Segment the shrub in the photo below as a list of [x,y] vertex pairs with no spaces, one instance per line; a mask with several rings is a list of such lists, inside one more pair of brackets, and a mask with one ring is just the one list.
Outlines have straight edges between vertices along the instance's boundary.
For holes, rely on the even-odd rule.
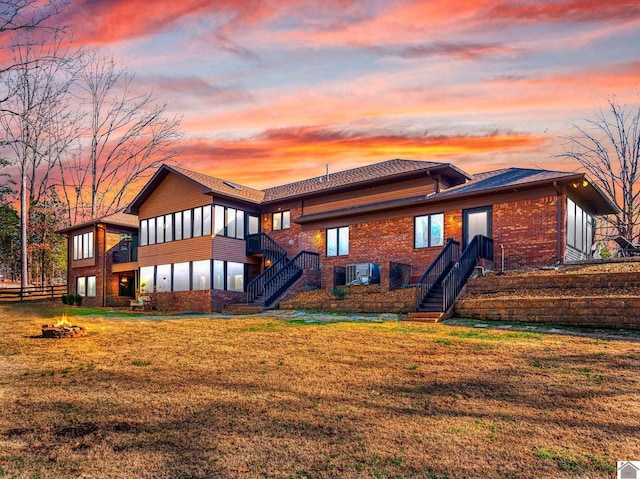
[[347,296],[347,291],[342,288],[334,287],[331,293],[335,298],[340,300],[345,298],[346,294]]
[[81,306],[82,304],[83,298],[81,295],[77,294],[74,295],[75,303],[76,305]]
[[66,295],[67,299],[67,303],[65,304],[74,305],[75,299],[75,294],[71,293],[70,293]]
[[63,294],[61,297],[62,303],[66,305],[68,304],[68,298],[67,294]]

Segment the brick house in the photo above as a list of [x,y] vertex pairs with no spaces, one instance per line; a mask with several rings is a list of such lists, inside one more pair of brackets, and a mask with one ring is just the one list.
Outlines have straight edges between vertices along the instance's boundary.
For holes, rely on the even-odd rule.
[[83,304],[94,306],[116,307],[129,305],[130,300],[134,299],[136,291],[137,265],[138,217],[123,213],[117,213],[99,219],[90,221],[60,230],[68,238],[67,281],[69,292],[80,294],[85,297]]
[[[597,216],[617,212],[616,207],[585,174],[510,167],[471,176],[451,164],[397,159],[259,190],[177,167],[162,166],[129,205],[126,212],[139,218],[136,285],[144,294],[152,294],[158,309],[217,311],[230,303],[254,302],[270,304],[289,289],[311,284],[329,289],[353,281],[355,275],[379,276],[380,288],[388,290],[417,283],[451,240],[465,251],[477,234],[487,238],[495,264],[506,269],[543,266],[589,257]],[[82,225],[67,230],[80,233]],[[74,244],[70,241],[70,261]]]

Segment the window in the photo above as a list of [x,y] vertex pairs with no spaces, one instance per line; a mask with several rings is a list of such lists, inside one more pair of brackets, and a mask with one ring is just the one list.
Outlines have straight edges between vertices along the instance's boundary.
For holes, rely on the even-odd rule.
[[183,235],[182,230],[183,227],[182,212],[178,212],[174,213],[174,238],[175,240],[179,240],[183,239]]
[[96,276],[90,276],[88,277],[87,278],[87,286],[86,291],[87,297],[96,297]]
[[224,207],[225,206],[215,205],[214,210],[214,228],[213,228],[215,235],[225,236],[230,238],[245,239],[245,215],[246,217],[245,211],[234,208]]
[[280,212],[273,213],[272,218],[272,230],[290,229],[290,211],[284,211]]
[[444,244],[444,214],[442,213],[429,215],[417,216],[414,220],[414,248],[423,248],[441,246]]
[[241,292],[244,291],[244,273],[245,265],[242,263],[227,262],[219,260],[214,260],[213,265],[213,289],[220,290],[237,291]]
[[573,201],[567,197],[567,245],[583,253],[588,254],[593,243],[594,217],[585,211]]
[[214,208],[214,235],[225,236],[225,207],[217,205]]
[[93,245],[94,237],[93,232],[89,232],[73,236],[73,260],[79,260],[84,259],[93,258]]
[[156,243],[163,243],[164,241],[164,231],[165,227],[164,222],[164,216],[160,216],[160,217],[155,218],[156,222]]
[[202,236],[202,207],[198,207],[193,209],[193,237],[198,237]]
[[210,260],[203,260],[201,261],[194,261],[192,264],[192,278],[193,290],[207,290],[211,289],[211,264]]
[[155,270],[154,266],[150,266],[146,267],[140,267],[140,293],[153,292],[154,290],[154,270]]
[[258,216],[247,214],[248,222],[248,234],[250,235],[259,233],[260,226],[260,221]]
[[78,294],[82,296],[86,296],[86,277],[77,277],[76,280],[77,281],[76,288],[76,294]]
[[178,263],[173,265],[173,291],[190,291],[190,265],[188,261],[183,263]]
[[244,265],[241,263],[227,262],[227,290],[232,291],[237,291],[242,292],[244,289]]
[[349,254],[349,227],[341,227],[339,228],[333,228],[327,229],[327,256],[341,256]]
[[152,218],[148,219],[148,245],[152,245],[156,243],[156,218]]
[[148,243],[148,221],[146,220],[141,220],[140,223],[140,246],[146,246]]
[[212,223],[211,221],[212,207],[209,205],[203,207],[203,236],[210,236],[212,232]]
[[96,290],[97,292],[96,283],[96,276],[90,276],[86,277],[76,277],[76,293],[82,296],[91,297],[96,297]]
[[171,291],[171,266],[172,265],[168,264],[156,266],[156,272],[155,279],[156,291],[161,292],[166,292]]
[[188,239],[192,237],[192,233],[191,210],[184,210],[182,215],[183,219],[183,227],[182,231],[183,237],[184,239]]
[[164,216],[164,238],[165,242],[172,241],[173,241],[173,214],[169,214]]

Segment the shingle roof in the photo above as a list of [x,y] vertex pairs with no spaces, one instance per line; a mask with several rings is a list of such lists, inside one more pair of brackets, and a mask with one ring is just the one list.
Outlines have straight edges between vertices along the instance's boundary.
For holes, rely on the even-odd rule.
[[535,169],[517,168],[506,168],[477,174],[467,183],[446,189],[433,196],[433,198],[440,198],[471,193],[475,193],[502,188],[520,186],[542,182],[548,182],[559,179],[565,179],[581,175],[571,172],[565,172]]
[[446,168],[460,176],[463,179],[470,176],[448,163],[396,159],[337,172],[321,176],[265,189],[264,201],[271,201],[283,199],[366,182],[383,178],[388,178],[413,172],[432,170],[436,168]]
[[135,215],[129,214],[122,212],[117,212],[115,213],[94,219],[58,230],[59,233],[63,233],[78,229],[103,223],[104,224],[134,228],[138,228],[139,224],[138,217]]
[[189,170],[180,167],[172,166],[167,168],[169,168],[209,189],[213,193],[219,193],[237,198],[248,200],[252,202],[259,203],[264,199],[265,193],[261,191],[225,180]]

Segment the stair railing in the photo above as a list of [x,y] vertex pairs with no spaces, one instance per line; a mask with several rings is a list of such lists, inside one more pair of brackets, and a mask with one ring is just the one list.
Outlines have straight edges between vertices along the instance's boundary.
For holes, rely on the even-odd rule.
[[264,306],[269,306],[295,282],[302,274],[303,270],[307,269],[318,270],[320,263],[318,253],[306,251],[302,251],[291,260],[286,263],[279,269],[275,275],[265,282],[264,287]]
[[482,258],[489,260],[493,260],[493,240],[483,235],[476,235],[464,250],[451,270],[442,280],[443,296],[443,300],[442,311],[447,311],[453,304],[475,268],[478,259]]
[[248,304],[254,301],[263,292],[266,282],[276,275],[287,261],[286,255],[281,257],[274,262],[258,276],[248,283],[247,288],[247,302]]
[[449,265],[458,259],[460,243],[449,238],[442,250],[418,281],[416,288],[416,308],[420,307],[425,298],[429,294]]
[[272,262],[270,266],[264,270],[261,274],[248,283],[247,288],[247,304],[252,302],[263,293],[265,283],[278,273],[287,260],[286,250],[281,246],[272,238],[265,233],[260,233],[246,236],[246,252],[247,256],[261,254]]

